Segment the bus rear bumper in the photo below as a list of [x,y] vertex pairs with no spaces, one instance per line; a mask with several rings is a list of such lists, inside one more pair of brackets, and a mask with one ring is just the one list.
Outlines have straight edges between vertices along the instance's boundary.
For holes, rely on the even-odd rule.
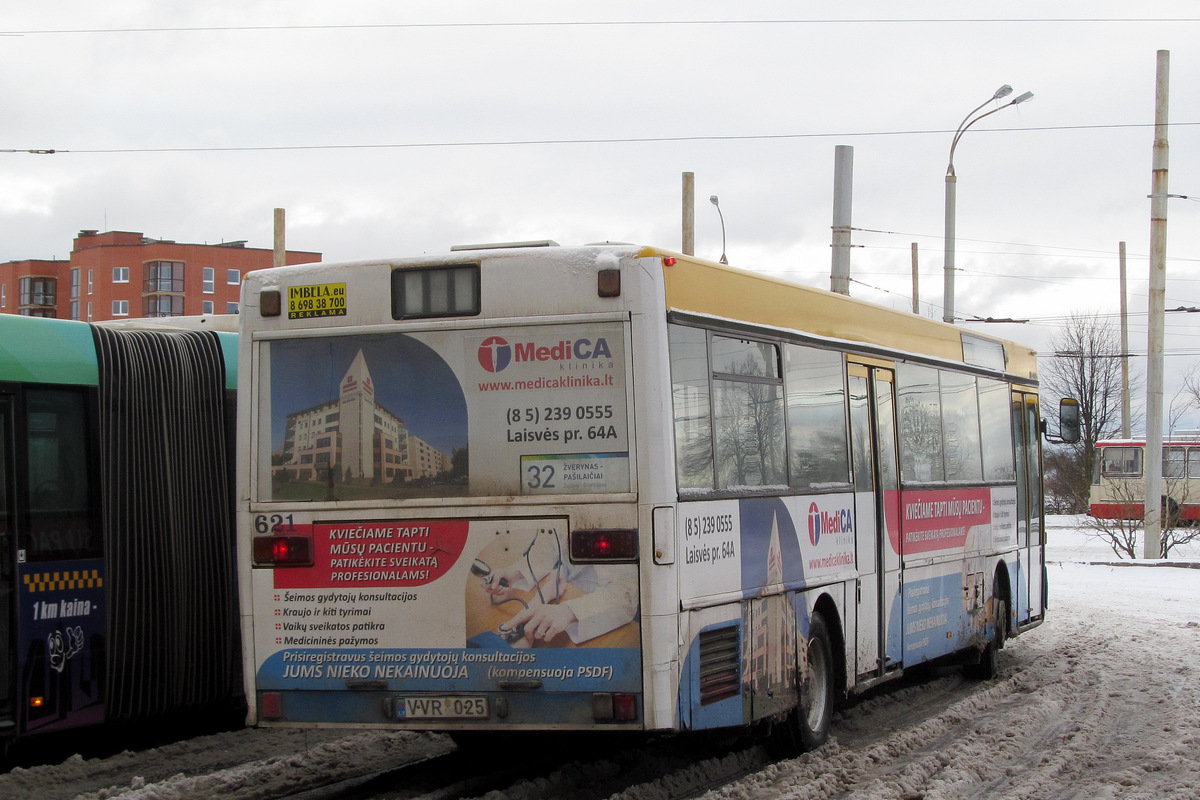
[[327,725],[357,727],[389,727],[412,730],[507,730],[552,728],[562,730],[644,730],[643,699],[641,693],[581,692],[484,692],[450,693],[387,691],[265,691],[257,693],[259,725]]

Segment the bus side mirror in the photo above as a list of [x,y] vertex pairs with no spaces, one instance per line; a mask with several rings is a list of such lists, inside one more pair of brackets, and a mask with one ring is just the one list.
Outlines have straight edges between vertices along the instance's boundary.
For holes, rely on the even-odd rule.
[[1059,440],[1063,443],[1075,443],[1079,441],[1081,434],[1080,409],[1078,401],[1072,398],[1062,398],[1059,404]]

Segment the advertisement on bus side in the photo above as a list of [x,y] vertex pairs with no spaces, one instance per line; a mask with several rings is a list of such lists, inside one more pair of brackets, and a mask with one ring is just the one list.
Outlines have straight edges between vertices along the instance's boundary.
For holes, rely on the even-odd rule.
[[104,565],[101,558],[20,565],[19,569],[20,639],[18,655],[19,683],[24,708],[21,720],[22,732],[46,731],[103,721],[102,681],[96,679],[104,672],[106,631]]
[[850,492],[825,495],[729,500],[689,503],[680,506],[680,540],[683,550],[681,592],[684,602],[735,592],[755,593],[763,585],[796,584],[853,573],[856,567],[855,550],[854,497]]

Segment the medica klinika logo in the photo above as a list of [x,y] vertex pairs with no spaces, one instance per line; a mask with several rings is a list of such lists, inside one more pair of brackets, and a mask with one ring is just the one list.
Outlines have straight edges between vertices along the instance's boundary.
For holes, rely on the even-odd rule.
[[599,359],[613,359],[612,353],[607,341],[603,336],[596,339],[581,338],[573,340],[561,340],[552,346],[544,346],[531,342],[519,343],[512,347],[505,338],[493,336],[482,341],[477,354],[480,365],[488,372],[497,373],[505,369],[514,359],[518,362],[548,362],[589,361]]
[[508,366],[512,358],[512,349],[507,340],[499,336],[493,336],[484,340],[478,349],[478,360],[481,366],[488,372],[495,373],[502,371]]

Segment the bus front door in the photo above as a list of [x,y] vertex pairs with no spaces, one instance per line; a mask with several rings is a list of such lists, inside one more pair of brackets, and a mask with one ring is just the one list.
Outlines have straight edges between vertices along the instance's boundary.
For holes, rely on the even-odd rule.
[[899,668],[902,661],[902,639],[900,605],[900,571],[898,507],[899,495],[895,413],[894,374],[892,370],[867,365],[849,364],[849,376],[858,564],[856,673],[859,683],[868,684]]
[[1019,571],[1011,600],[1011,613],[1015,613],[1015,623],[1019,628],[1040,617],[1044,614],[1045,600],[1043,591],[1044,571],[1044,547],[1042,480],[1039,413],[1036,395],[1014,391],[1012,399],[1012,418],[1016,460],[1019,564]]

